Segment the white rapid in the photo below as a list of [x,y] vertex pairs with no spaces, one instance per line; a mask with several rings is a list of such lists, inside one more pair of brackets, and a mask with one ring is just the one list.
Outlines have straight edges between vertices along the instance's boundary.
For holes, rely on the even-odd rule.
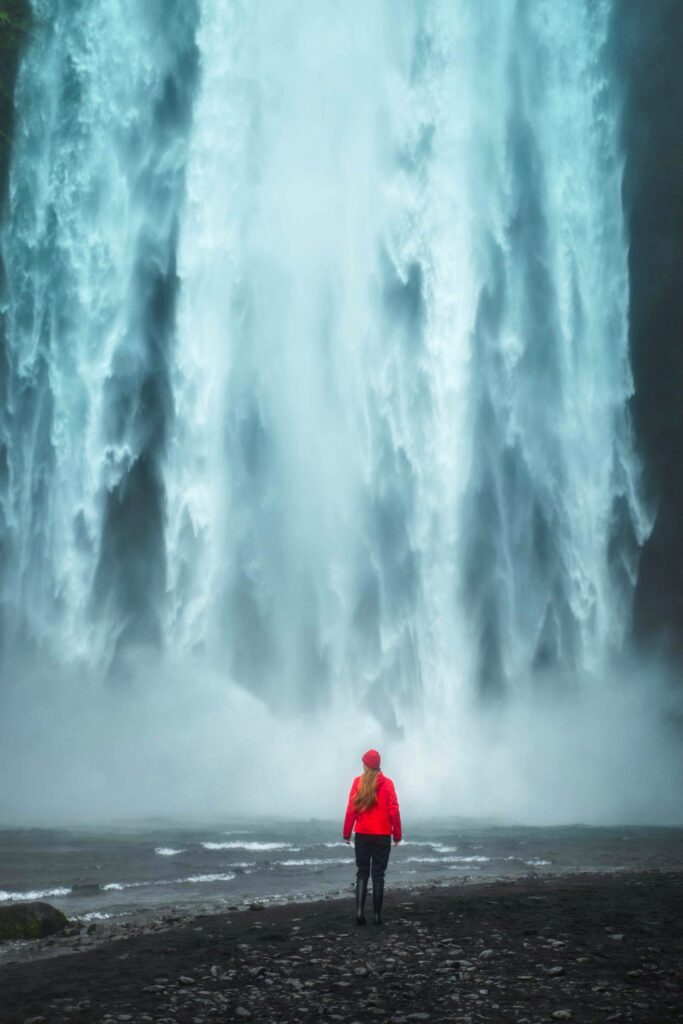
[[479,703],[526,708],[575,693],[597,694],[627,638],[639,547],[648,532],[629,424],[628,289],[616,104],[608,46],[609,0],[424,0],[310,0],[90,1],[34,0],[36,27],[21,70],[9,209],[3,228],[7,365],[2,492],[5,644],[29,647],[55,663],[126,675],[140,656],[180,680],[204,671],[259,698],[272,713],[294,719],[312,707],[338,721],[347,708],[381,722],[385,737],[470,736]]

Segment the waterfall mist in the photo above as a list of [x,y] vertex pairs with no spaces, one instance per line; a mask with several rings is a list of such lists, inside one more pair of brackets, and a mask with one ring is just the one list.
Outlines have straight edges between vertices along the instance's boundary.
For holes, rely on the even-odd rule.
[[2,228],[5,360],[0,501],[3,660],[0,701],[0,815],[13,819],[268,812],[334,816],[364,745],[380,746],[409,812],[490,815],[533,821],[675,821],[681,818],[680,706],[663,668],[637,662],[630,649],[631,607],[640,550],[652,527],[628,413],[633,391],[628,349],[629,288],[617,93],[609,50],[611,2],[284,2],[95,0],[89,4],[34,1],[34,30],[19,75],[8,210]]

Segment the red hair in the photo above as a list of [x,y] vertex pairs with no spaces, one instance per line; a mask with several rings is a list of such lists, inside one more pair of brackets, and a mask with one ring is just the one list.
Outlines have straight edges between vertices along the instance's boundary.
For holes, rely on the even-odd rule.
[[376,792],[379,770],[370,768],[365,764],[363,774],[360,781],[359,787],[353,799],[353,803],[357,812],[368,810],[376,803],[377,799]]

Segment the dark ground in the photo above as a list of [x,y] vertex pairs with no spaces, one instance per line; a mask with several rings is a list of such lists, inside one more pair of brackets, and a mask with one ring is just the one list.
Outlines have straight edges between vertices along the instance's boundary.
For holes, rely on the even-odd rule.
[[384,928],[355,926],[352,897],[199,917],[161,919],[114,930],[100,926],[92,933],[34,943],[18,952],[19,962],[0,964],[0,1022],[7,1024],[35,1019],[47,1022],[153,1022],[157,1024],[247,1021],[386,1022],[459,1022],[628,1021],[661,1024],[683,1021],[683,873],[650,872],[543,877],[475,884],[432,885],[413,889],[387,889]]

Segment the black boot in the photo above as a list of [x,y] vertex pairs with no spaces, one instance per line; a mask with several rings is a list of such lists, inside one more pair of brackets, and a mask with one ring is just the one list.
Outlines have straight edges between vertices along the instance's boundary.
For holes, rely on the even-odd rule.
[[357,878],[356,885],[356,920],[358,925],[366,925],[366,919],[364,915],[364,909],[368,885],[368,877]]
[[373,882],[373,924],[378,925],[383,924],[382,914],[382,910],[384,887],[384,881],[379,882]]

